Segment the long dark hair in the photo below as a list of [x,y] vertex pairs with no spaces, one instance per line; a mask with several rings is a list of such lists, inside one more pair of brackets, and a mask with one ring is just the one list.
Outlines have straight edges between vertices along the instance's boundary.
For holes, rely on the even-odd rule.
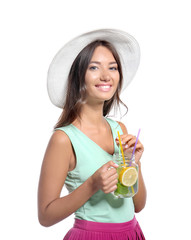
[[120,59],[118,54],[116,50],[111,43],[101,40],[96,40],[85,47],[77,56],[72,65],[69,73],[68,80],[67,93],[65,102],[62,113],[55,127],[56,128],[69,125],[78,117],[80,118],[81,108],[85,102],[86,96],[85,75],[93,54],[95,50],[98,46],[103,46],[109,49],[113,55],[117,63],[120,79],[117,90],[111,99],[104,102],[103,111],[103,116],[106,116],[114,105],[119,106],[119,103],[121,103],[127,108],[125,104],[121,101],[119,95],[121,90],[123,78],[122,69]]

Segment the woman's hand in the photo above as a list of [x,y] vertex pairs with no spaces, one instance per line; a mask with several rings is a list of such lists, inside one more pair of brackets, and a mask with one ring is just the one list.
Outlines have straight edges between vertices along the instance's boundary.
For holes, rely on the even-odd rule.
[[112,161],[109,161],[100,168],[91,176],[92,180],[93,187],[97,190],[101,189],[106,194],[111,192],[117,189],[118,175],[116,169],[119,166]]
[[[124,153],[130,149],[131,147],[133,150],[136,140],[136,136],[135,136],[128,134],[122,134],[124,135],[120,135],[122,145]],[[144,148],[141,142],[138,140],[136,147],[135,154],[135,162],[138,163],[139,163],[139,162],[144,150]],[[119,140],[117,136],[116,141],[116,142],[119,147]]]

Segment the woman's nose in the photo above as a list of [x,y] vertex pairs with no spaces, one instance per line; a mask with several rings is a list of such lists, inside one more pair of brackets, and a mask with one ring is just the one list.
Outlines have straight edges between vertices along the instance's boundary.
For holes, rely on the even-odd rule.
[[100,80],[105,81],[110,81],[111,77],[110,79],[110,75],[108,71],[106,70],[102,70],[100,78]]

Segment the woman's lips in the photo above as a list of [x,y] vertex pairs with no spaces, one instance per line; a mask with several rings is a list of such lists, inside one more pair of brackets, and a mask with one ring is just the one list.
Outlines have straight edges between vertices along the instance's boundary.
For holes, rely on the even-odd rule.
[[102,91],[109,91],[111,89],[112,85],[105,85],[99,84],[101,85],[96,85],[96,89],[97,88]]

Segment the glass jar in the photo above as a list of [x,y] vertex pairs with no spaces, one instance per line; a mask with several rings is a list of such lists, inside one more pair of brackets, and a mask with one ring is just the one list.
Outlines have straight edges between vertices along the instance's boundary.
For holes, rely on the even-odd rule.
[[132,152],[130,150],[128,153],[128,151],[124,153],[124,160],[122,154],[116,153],[113,156],[113,162],[117,163],[120,166],[117,168],[118,178],[117,189],[113,192],[112,193],[115,197],[120,198],[124,198],[133,197],[138,191],[138,173],[139,171],[138,166],[135,162],[135,155],[132,156]]

